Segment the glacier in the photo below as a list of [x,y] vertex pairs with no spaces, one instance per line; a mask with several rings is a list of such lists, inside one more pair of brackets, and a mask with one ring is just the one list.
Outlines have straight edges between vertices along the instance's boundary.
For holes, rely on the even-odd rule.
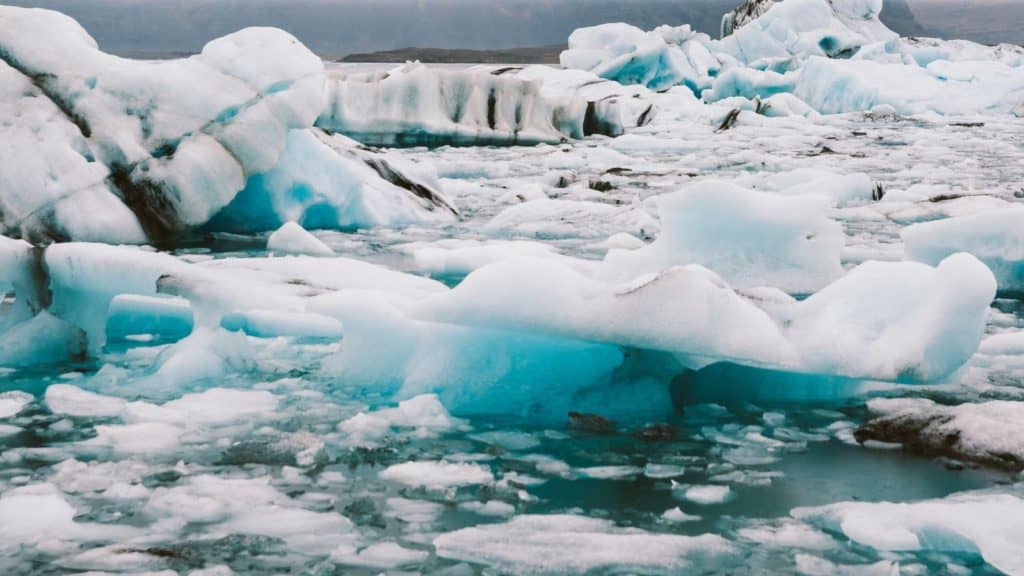
[[556,574],[575,571],[671,574],[681,571],[832,574],[1021,573],[1019,517],[1024,437],[1024,310],[1021,306],[1022,49],[952,40],[898,37],[881,24],[879,0],[748,0],[723,17],[723,38],[713,39],[684,25],[644,30],[617,22],[576,30],[559,66],[375,64],[327,62],[282,30],[251,27],[209,42],[199,54],[157,62],[104,54],[78,23],[53,11],[0,6],[0,573],[22,576],[40,571],[203,574],[294,573]]

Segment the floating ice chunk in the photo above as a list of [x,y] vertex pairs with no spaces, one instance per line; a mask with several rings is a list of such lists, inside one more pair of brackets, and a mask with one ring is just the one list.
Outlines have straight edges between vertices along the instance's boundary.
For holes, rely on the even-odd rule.
[[677,506],[666,511],[660,517],[663,521],[671,523],[682,523],[695,522],[700,520],[702,516],[689,514],[685,512]]
[[44,310],[37,315],[10,328],[0,334],[0,366],[15,368],[58,363],[84,358],[86,349],[86,339],[83,331]]
[[634,478],[642,473],[643,469],[635,466],[621,465],[618,466],[612,465],[610,466],[603,466],[589,467],[577,469],[577,473],[581,476],[585,478],[607,480],[622,480]]
[[392,429],[415,429],[417,434],[422,437],[445,432],[457,425],[457,420],[451,417],[436,395],[432,394],[425,394],[400,402],[397,407],[381,409],[370,413],[360,413],[340,423],[337,429],[347,434],[357,443],[376,441],[383,439]]
[[[557,143],[566,137],[578,138],[597,133],[614,136],[622,133],[622,122],[617,105],[607,101],[588,101],[578,97],[550,97],[541,94],[540,84],[511,75],[478,70],[446,70],[410,63],[383,74],[354,74],[334,73],[329,82],[329,104],[316,122],[318,127],[345,134],[366,144],[390,146],[443,145],[492,145]],[[417,98],[407,98],[409,93],[417,93]]]
[[857,440],[863,442],[870,440],[901,443],[912,449],[1013,469],[1024,469],[1024,402],[1006,401],[993,401],[946,406],[939,405],[928,399],[873,399],[868,403],[869,409],[878,417],[861,426],[855,433]]
[[872,200],[875,184],[867,174],[861,173],[841,174],[826,170],[814,168],[802,168],[796,170],[764,175],[762,174],[739,178],[739,182],[754,189],[767,191],[787,196],[800,196],[821,195],[831,199],[838,207],[865,203]]
[[427,551],[405,548],[394,542],[378,542],[356,552],[347,549],[337,550],[331,554],[331,560],[338,564],[348,566],[356,566],[383,570],[405,568],[422,563],[430,556]]
[[35,545],[55,539],[89,542],[99,542],[137,536],[133,528],[74,522],[76,511],[52,484],[36,484],[6,490],[0,497],[0,539],[6,545]]
[[0,393],[0,419],[9,418],[18,414],[22,409],[33,401],[33,396],[27,393],[18,391]]
[[153,363],[155,369],[148,378],[152,382],[169,386],[182,387],[189,383],[216,379],[225,375],[232,369],[242,370],[251,363],[249,342],[243,334],[220,329],[209,329],[203,328],[163,350]]
[[697,566],[708,569],[728,561],[733,549],[727,541],[716,535],[688,536],[654,534],[642,531],[616,528],[610,521],[569,515],[536,516],[517,516],[506,523],[466,528],[441,535],[434,540],[435,551],[440,557],[488,565],[501,572],[543,574],[580,573],[595,571],[636,571],[663,570],[681,571]]
[[166,455],[177,450],[180,446],[182,437],[185,431],[177,426],[160,422],[141,422],[143,423],[120,425],[100,425],[95,428],[97,436],[82,443],[82,446],[106,449],[122,453],[135,454]]
[[296,222],[290,220],[269,236],[267,243],[267,250],[282,254],[295,254],[315,256],[334,256],[334,251]]
[[685,471],[685,467],[676,465],[666,464],[657,464],[649,463],[644,468],[643,472],[646,477],[654,479],[666,479],[678,477],[684,475]]
[[946,498],[909,503],[889,503],[845,502],[814,508],[797,508],[792,511],[793,516],[849,538],[859,544],[886,551],[905,551],[928,550],[951,553],[979,553],[992,566],[1007,574],[1024,573],[1024,558],[1020,554],[1020,535],[1024,527],[1024,501],[1017,492],[1003,493],[979,491],[955,494]]
[[482,516],[503,517],[507,517],[512,516],[515,512],[515,506],[498,500],[491,500],[485,503],[477,502],[466,502],[459,505],[460,509],[471,511]]
[[53,413],[76,417],[86,417],[97,418],[121,416],[128,402],[120,398],[105,396],[84,390],[72,385],[62,384],[52,384],[47,387],[44,399],[46,404]]
[[[481,328],[495,328],[674,353],[686,365],[697,369],[719,361],[808,373],[891,380],[926,381],[944,377],[960,367],[976,350],[984,328],[987,309],[996,287],[988,269],[972,256],[959,253],[933,268],[915,263],[866,263],[803,302],[786,301],[765,310],[735,291],[714,274],[700,267],[677,267],[618,286],[593,279],[556,262],[544,260],[512,260],[493,264],[473,272],[455,289],[422,302],[413,312],[418,319]],[[889,294],[883,307],[872,294]],[[838,337],[844,345],[833,345]]]
[[699,486],[680,487],[673,489],[684,499],[697,504],[706,506],[725,503],[732,499],[734,495],[728,486],[714,485],[701,485]]
[[436,502],[395,497],[385,500],[385,516],[397,518],[415,527],[420,527],[433,524],[444,510],[444,505]]
[[764,524],[739,529],[736,534],[744,539],[752,541],[762,545],[791,549],[798,548],[814,550],[827,550],[835,547],[837,543],[832,537],[810,526],[798,522],[788,521],[778,525]]
[[453,463],[433,461],[418,461],[393,465],[380,472],[380,478],[413,487],[420,487],[432,490],[442,490],[474,485],[489,484],[493,482],[494,478],[490,470],[480,465],[463,463]]
[[977,257],[991,269],[996,277],[1000,292],[1013,293],[1024,293],[1024,207],[1008,206],[1000,210],[912,225],[901,230],[907,258],[934,265],[951,254],[958,252],[967,252]]
[[210,475],[188,477],[182,484],[154,490],[144,509],[151,516],[165,520],[171,525],[206,524],[208,532],[215,535],[246,534],[285,539],[290,546],[305,553],[326,555],[344,544],[352,545],[354,526],[345,517],[333,512],[316,512],[301,508],[298,502],[269,485],[269,479],[224,478]]
[[661,231],[656,241],[647,247],[630,251],[610,251],[604,261],[610,272],[620,279],[633,278],[645,273],[656,272],[675,265],[700,264],[719,273],[731,284],[739,288],[770,285],[792,292],[806,293],[816,291],[841,275],[840,253],[845,242],[840,225],[825,215],[829,203],[817,197],[784,197],[745,189],[721,182],[703,182],[686,187],[683,191],[658,197]]
[[804,553],[796,553],[794,557],[796,571],[800,574],[807,576],[897,576],[900,572],[901,565],[894,561],[884,560],[870,564],[837,564],[829,560]]
[[214,426],[227,424],[252,418],[272,418],[280,402],[280,397],[264,390],[245,390],[221,388],[212,388],[199,393],[185,394],[180,398],[158,405],[140,401],[129,403],[126,407],[126,420],[143,422],[162,422],[176,424]]

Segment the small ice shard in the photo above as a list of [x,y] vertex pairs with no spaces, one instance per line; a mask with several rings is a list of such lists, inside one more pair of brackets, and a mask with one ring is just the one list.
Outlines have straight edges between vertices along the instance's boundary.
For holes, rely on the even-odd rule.
[[685,467],[677,465],[667,464],[660,464],[648,463],[644,468],[643,472],[646,477],[654,479],[666,479],[679,477],[685,475]]
[[474,485],[489,484],[493,482],[494,478],[490,470],[482,466],[474,464],[454,463],[439,461],[416,461],[393,465],[380,472],[380,478],[412,487],[421,487],[430,490],[442,490]]
[[292,254],[316,256],[334,256],[334,251],[296,222],[288,221],[268,237],[267,250],[281,254]]
[[635,466],[623,465],[609,465],[607,466],[599,466],[580,468],[575,471],[582,477],[591,479],[612,480],[627,480],[632,479],[643,473],[643,469]]
[[362,412],[338,424],[338,430],[348,435],[349,440],[357,444],[371,444],[384,438],[393,430],[414,431],[418,437],[426,437],[443,433],[457,426],[459,421],[451,417],[436,395],[432,394],[424,394],[399,402],[397,407],[380,409],[370,412]]
[[700,520],[702,516],[689,514],[685,512],[677,506],[666,511],[660,517],[663,521],[671,523],[682,523],[695,522]]
[[705,506],[725,503],[732,499],[734,495],[729,486],[719,485],[697,485],[695,486],[674,486],[673,489],[681,498],[697,504]]
[[459,505],[460,509],[471,511],[482,516],[503,517],[507,517],[512,516],[515,512],[515,506],[498,500],[491,500],[485,503],[477,502],[466,502]]

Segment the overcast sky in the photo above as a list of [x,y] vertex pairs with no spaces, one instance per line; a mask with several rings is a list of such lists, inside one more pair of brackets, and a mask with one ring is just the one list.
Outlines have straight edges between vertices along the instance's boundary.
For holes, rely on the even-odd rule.
[[[318,53],[328,56],[410,47],[469,48],[481,49],[562,44],[575,27],[611,21],[626,21],[648,29],[660,23],[677,24],[689,23],[699,30],[717,35],[721,14],[739,4],[737,0],[8,0],[5,3],[48,7],[60,10],[78,19],[107,51],[134,56],[197,52],[206,41],[248,25],[269,25],[285,28]],[[1024,42],[1024,0],[888,0],[892,26],[906,34],[965,37],[991,43],[1001,41]]]

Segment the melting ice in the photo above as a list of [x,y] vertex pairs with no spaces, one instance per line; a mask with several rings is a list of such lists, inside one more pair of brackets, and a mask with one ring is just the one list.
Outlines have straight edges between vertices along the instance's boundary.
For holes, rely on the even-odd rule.
[[354,67],[324,62],[283,30],[252,27],[212,41],[193,57],[155,62],[109,56],[76,22],[56,12],[0,6],[0,367],[0,569],[6,574],[96,573],[521,574],[594,573],[1023,574],[1024,321],[1021,180],[1024,97],[1024,48],[899,37],[880,23],[881,0],[748,0],[724,17],[720,40],[669,25],[646,31],[617,22],[576,30],[558,67]]

